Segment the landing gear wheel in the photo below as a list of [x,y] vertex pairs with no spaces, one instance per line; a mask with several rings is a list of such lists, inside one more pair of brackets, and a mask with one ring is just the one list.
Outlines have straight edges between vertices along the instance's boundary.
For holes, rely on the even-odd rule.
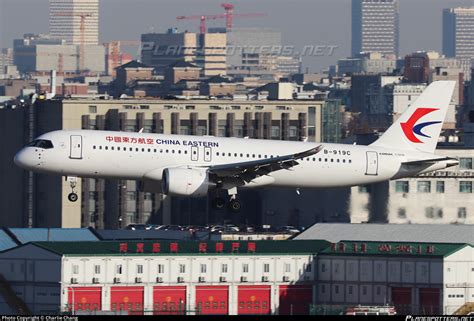
[[218,197],[214,199],[213,204],[214,208],[219,209],[220,209],[224,208],[225,204],[225,200],[219,197]]
[[236,200],[237,199],[232,199],[229,203],[229,205],[228,205],[230,209],[234,212],[239,212],[241,208],[241,204],[240,201]]
[[78,195],[75,193],[72,193],[68,194],[68,200],[71,202],[76,202],[78,199]]

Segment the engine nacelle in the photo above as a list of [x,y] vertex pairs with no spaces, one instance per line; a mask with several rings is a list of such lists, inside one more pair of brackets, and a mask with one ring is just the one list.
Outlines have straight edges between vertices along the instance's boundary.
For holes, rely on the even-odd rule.
[[187,168],[168,168],[163,170],[162,181],[162,189],[164,194],[174,196],[184,196],[201,197],[207,195],[209,189],[216,185],[209,180],[209,175],[207,169]]

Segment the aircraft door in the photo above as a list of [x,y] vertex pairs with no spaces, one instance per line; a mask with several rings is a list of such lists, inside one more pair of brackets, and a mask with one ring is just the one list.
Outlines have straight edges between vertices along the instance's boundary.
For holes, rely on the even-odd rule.
[[199,155],[198,147],[196,146],[192,146],[191,149],[191,160],[194,161],[198,161]]
[[70,158],[73,159],[82,159],[82,136],[78,135],[71,135],[70,138]]
[[206,162],[210,162],[212,159],[212,149],[209,147],[204,147],[204,159]]
[[366,154],[366,175],[378,175],[378,156],[377,152],[369,151]]

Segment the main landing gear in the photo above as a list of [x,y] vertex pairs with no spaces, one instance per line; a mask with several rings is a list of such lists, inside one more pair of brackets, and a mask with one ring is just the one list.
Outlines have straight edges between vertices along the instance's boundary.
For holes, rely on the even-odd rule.
[[76,193],[77,177],[69,177],[70,176],[66,177],[66,179],[70,184],[70,186],[72,190],[72,192],[68,194],[68,200],[71,202],[76,202],[78,199],[78,194]]
[[[235,187],[228,190],[228,193],[230,197],[229,203],[228,201],[227,205],[228,209],[232,211],[233,212],[238,212],[240,211],[242,206],[241,202],[237,199],[237,188]],[[225,199],[221,198],[222,197],[218,197],[214,199],[213,204],[214,208],[218,209],[222,209],[225,207],[226,203]]]

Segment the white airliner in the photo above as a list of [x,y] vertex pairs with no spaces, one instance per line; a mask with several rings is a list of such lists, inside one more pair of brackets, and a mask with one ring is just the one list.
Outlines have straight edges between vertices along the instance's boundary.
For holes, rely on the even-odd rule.
[[[193,136],[87,130],[63,130],[50,132],[40,136],[17,153],[14,160],[19,167],[36,172],[58,174],[66,177],[73,189],[68,198],[73,202],[78,199],[75,189],[77,177],[126,179],[140,181],[142,190],[177,196],[201,197],[214,189],[226,189],[230,197],[229,207],[234,210],[240,209],[240,203],[236,198],[238,188],[265,186],[308,187],[329,187],[362,185],[413,176],[457,165],[457,160],[439,156],[434,153],[442,126],[455,86],[454,81],[438,81],[432,83],[408,109],[377,141],[368,146],[322,143]],[[217,198],[216,207],[224,207],[225,201]]]

